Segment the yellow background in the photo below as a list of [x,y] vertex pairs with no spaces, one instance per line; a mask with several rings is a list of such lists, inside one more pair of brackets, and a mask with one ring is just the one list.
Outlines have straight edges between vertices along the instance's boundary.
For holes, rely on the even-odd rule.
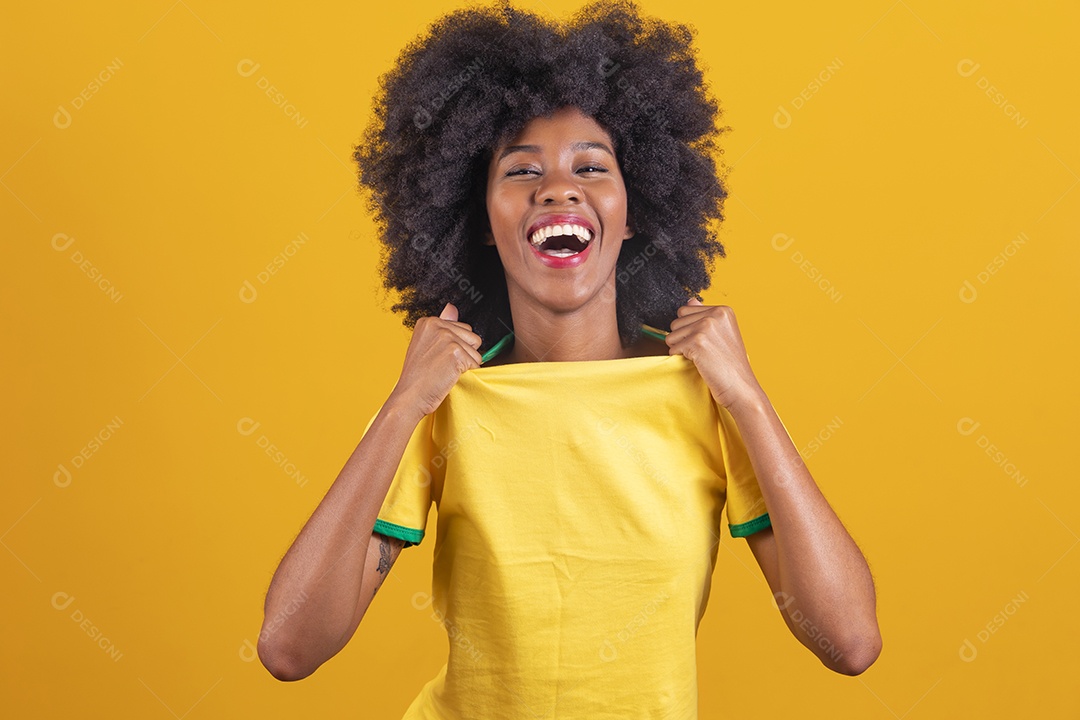
[[[355,446],[361,431],[396,382],[409,337],[379,286],[374,230],[356,188],[350,149],[368,121],[377,81],[406,43],[457,2],[263,6],[165,0],[149,3],[10,5],[0,34],[4,94],[0,203],[7,256],[2,264],[5,474],[0,526],[5,625],[1,701],[9,717],[397,717],[446,659],[446,632],[408,598],[429,587],[433,537],[403,555],[352,642],[310,679],[279,684],[252,657],[264,592],[278,561]],[[699,643],[702,718],[1080,717],[1077,601],[1080,515],[1071,447],[1078,396],[1075,376],[1080,150],[1076,128],[1079,12],[1073,3],[995,5],[885,0],[865,4],[645,4],[648,13],[696,24],[702,62],[722,107],[730,192],[723,238],[729,249],[704,300],[734,307],[756,372],[827,497],[867,556],[876,577],[884,650],[876,665],[857,679],[832,674],[789,634],[745,543],[725,535]],[[302,232],[307,240],[265,282],[258,277]],[[307,482],[292,477],[260,446],[271,443]],[[545,0],[536,10],[560,15],[580,4]],[[300,118],[291,118],[260,86],[273,85]],[[79,624],[82,617],[109,640],[113,657]],[[87,446],[110,422],[118,427],[94,452]],[[246,436],[237,427],[245,417],[260,427]],[[240,299],[246,282],[258,292],[253,303]],[[108,278],[112,297],[89,274]]]

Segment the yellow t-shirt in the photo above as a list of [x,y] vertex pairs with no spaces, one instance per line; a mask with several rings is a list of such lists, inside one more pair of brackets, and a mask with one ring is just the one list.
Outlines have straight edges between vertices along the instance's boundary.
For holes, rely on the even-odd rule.
[[680,354],[591,361],[517,363],[475,368],[462,374],[437,411],[424,417],[411,437],[373,530],[403,539],[408,547],[422,542],[431,502],[438,507],[433,576],[430,610],[449,632],[448,663],[420,690],[403,720],[467,718],[651,718],[692,719],[697,717],[696,633],[709,595],[725,504],[731,535],[743,537],[771,525],[743,440],[730,413],[716,403],[693,363]]

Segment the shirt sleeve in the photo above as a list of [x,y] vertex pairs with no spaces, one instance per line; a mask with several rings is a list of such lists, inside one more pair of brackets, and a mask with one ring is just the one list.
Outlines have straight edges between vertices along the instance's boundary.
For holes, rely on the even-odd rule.
[[771,522],[761,490],[745,444],[735,421],[727,409],[718,405],[720,439],[723,456],[726,484],[726,512],[732,537],[745,537],[771,526]]
[[[431,435],[434,414],[428,414],[420,421],[409,440],[376,519],[373,531],[404,541],[404,548],[420,544],[424,536],[432,498],[431,492],[434,445]],[[365,436],[378,414],[377,412],[369,421],[364,430]]]

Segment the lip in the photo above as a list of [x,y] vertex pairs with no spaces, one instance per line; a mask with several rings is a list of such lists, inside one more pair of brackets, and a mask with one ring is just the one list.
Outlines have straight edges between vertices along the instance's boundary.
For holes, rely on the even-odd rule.
[[540,252],[530,243],[531,252],[544,264],[550,267],[560,269],[576,267],[584,263],[592,248],[595,243],[592,241],[579,253],[566,257],[558,257],[546,255]]
[[594,238],[596,234],[595,228],[589,221],[578,215],[570,214],[546,214],[537,219],[529,228],[526,233],[526,241],[540,228],[558,224],[576,224],[585,227],[592,233]]

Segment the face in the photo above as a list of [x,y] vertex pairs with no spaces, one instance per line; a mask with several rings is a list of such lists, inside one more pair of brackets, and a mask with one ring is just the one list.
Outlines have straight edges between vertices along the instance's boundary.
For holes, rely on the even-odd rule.
[[[486,203],[490,227],[484,244],[496,246],[505,271],[511,305],[516,308],[522,303],[539,306],[557,312],[573,311],[604,298],[613,305],[616,262],[624,240],[634,235],[628,222],[626,191],[611,138],[599,124],[576,108],[566,107],[549,116],[532,119],[518,135],[495,148],[488,170]],[[592,235],[584,250],[566,258],[552,258],[534,248],[529,231],[545,224],[571,225],[588,230]],[[554,237],[547,245],[569,245],[573,251],[581,247],[577,242],[564,243]]]

